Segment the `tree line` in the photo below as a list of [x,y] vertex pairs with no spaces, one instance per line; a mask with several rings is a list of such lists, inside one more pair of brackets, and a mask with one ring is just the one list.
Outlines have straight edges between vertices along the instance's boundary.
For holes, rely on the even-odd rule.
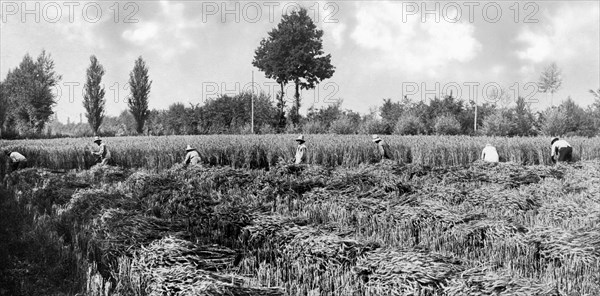
[[[61,136],[52,133],[52,127],[46,125],[54,123],[56,127],[56,121],[51,117],[54,113],[52,109],[57,104],[57,94],[54,89],[63,77],[54,71],[55,64],[50,55],[43,51],[34,62],[29,53],[25,55],[19,66],[8,71],[6,78],[0,82],[0,137],[5,138],[24,137]],[[90,134],[98,134],[105,118],[105,90],[102,84],[102,78],[105,73],[105,69],[99,62],[96,56],[92,55],[90,59],[90,64],[86,71],[86,81],[84,85],[83,102]],[[129,111],[136,124],[135,129],[137,133],[143,133],[145,123],[150,113],[148,106],[148,98],[152,82],[149,78],[148,68],[140,55],[135,61],[134,67],[129,76],[129,86],[131,92],[127,99]]]

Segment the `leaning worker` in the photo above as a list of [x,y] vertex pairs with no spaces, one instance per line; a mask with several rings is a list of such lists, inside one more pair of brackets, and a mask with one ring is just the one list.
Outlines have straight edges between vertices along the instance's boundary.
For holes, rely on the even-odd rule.
[[384,141],[377,135],[372,135],[372,141],[377,144],[380,160],[387,159],[391,159],[391,154],[389,145]]
[[19,153],[20,152],[6,150],[5,153],[8,158],[9,164],[10,162],[11,171],[15,171],[19,169],[25,168],[27,165],[27,161],[26,157]]
[[186,167],[191,164],[192,165],[196,165],[200,163],[201,159],[199,154],[197,150],[193,148],[189,145],[187,145],[186,150],[186,156],[183,163],[184,167]]
[[91,152],[97,156],[97,163],[99,163],[103,165],[107,165],[111,158],[111,156],[110,152],[106,146],[98,136],[97,135],[94,139],[94,143],[98,145],[99,146],[99,150],[95,152]]
[[551,140],[551,157],[553,162],[571,161],[572,159],[572,147],[567,141],[559,139],[560,138],[556,137]]
[[307,148],[305,144],[304,136],[300,134],[296,140],[298,144],[296,151],[294,164],[305,164],[307,161]]
[[481,160],[485,161],[483,162],[498,163],[499,161],[499,156],[497,151],[495,147],[488,143],[484,148],[482,151],[481,156]]

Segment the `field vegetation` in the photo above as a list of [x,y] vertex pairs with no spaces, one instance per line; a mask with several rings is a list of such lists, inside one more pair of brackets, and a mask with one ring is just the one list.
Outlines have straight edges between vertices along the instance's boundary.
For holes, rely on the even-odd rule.
[[[158,171],[164,168],[168,168],[184,159],[186,144],[197,148],[205,165],[223,165],[235,168],[271,168],[281,159],[291,159],[295,150],[295,135],[221,135],[150,137],[116,137],[104,139],[113,156],[113,164],[129,168],[142,168]],[[432,166],[466,165],[480,158],[481,150],[487,142],[497,147],[501,160],[524,164],[551,164],[549,138],[516,137],[512,138],[495,137],[443,136],[385,136],[384,140],[389,143],[396,162]],[[33,165],[57,170],[72,169],[88,169],[96,162],[91,152],[98,149],[91,138],[63,138],[61,139],[0,141],[1,148],[22,152]],[[369,135],[306,135],[308,150],[308,163],[317,165],[355,167],[362,163],[371,163],[377,160],[375,147]],[[574,146],[574,155],[576,159],[589,160],[600,158],[600,138],[575,137],[566,139]],[[6,172],[6,159],[4,154],[0,154],[0,174]]]
[[[600,163],[596,160],[555,166],[529,165],[511,162],[490,165],[477,162],[467,165],[429,167],[423,164],[389,162],[341,166],[273,164],[269,170],[215,166],[201,166],[184,169],[178,164],[162,171],[96,166],[88,170],[61,172],[31,167],[11,174],[4,179],[3,205],[13,214],[3,217],[19,227],[22,234],[6,247],[10,262],[0,273],[2,280],[19,279],[21,284],[1,285],[12,295],[72,295],[79,293],[94,295],[598,295],[600,291]],[[346,154],[364,158],[372,154]]]

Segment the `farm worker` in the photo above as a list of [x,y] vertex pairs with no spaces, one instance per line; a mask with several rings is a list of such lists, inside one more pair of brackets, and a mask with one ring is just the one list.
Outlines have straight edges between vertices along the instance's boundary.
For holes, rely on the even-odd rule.
[[377,135],[372,135],[372,141],[376,143],[378,148],[379,155],[381,160],[386,159],[391,159],[391,154],[389,145],[384,141]]
[[187,145],[186,150],[186,156],[184,160],[184,167],[186,167],[190,164],[192,165],[196,165],[200,163],[201,159],[199,154],[197,150],[193,148],[189,145]]
[[16,171],[20,168],[25,168],[27,165],[27,161],[26,157],[21,154],[20,153],[15,151],[11,152],[7,150],[6,149],[5,153],[9,160],[12,171]]
[[95,143],[99,146],[99,150],[95,152],[91,152],[97,156],[97,162],[102,164],[103,165],[109,164],[108,163],[111,158],[111,156],[110,152],[106,146],[98,136],[97,135],[94,139],[94,143]]
[[499,162],[499,156],[497,151],[495,147],[488,143],[482,151],[481,156],[481,160],[488,162],[495,163]]
[[557,137],[556,137],[551,140],[551,157],[554,162],[561,161],[571,161],[572,159],[572,147],[567,141],[563,140],[561,140]]
[[299,164],[306,163],[307,158],[306,154],[307,148],[305,144],[304,136],[300,134],[296,140],[298,144],[296,151],[295,158],[295,164]]

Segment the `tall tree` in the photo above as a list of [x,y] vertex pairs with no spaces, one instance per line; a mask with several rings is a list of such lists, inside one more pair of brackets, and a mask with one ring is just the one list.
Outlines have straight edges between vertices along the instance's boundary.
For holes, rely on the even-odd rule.
[[520,96],[517,98],[516,105],[514,108],[514,114],[515,134],[522,136],[530,136],[535,134],[534,125],[535,119],[532,112],[531,113],[530,105],[526,103],[525,99]]
[[8,72],[7,76],[4,82],[4,94],[7,107],[7,117],[5,126],[21,134],[37,133],[41,132],[53,113],[52,108],[56,102],[56,94],[52,91],[54,86],[63,78],[54,71],[55,64],[50,55],[43,51],[35,61],[27,53],[18,67]]
[[268,33],[269,37],[262,40],[260,45],[255,54],[253,65],[263,71],[268,78],[275,78],[280,85],[282,94],[284,85],[292,81],[295,85],[295,93],[292,120],[296,125],[299,121],[300,95],[300,89],[311,89],[322,80],[332,77],[335,70],[331,63],[331,54],[324,55],[322,43],[323,30],[318,30],[304,7],[283,16],[277,27]]
[[94,134],[98,134],[99,128],[103,120],[105,108],[105,98],[104,100],[105,91],[104,86],[101,86],[101,82],[102,78],[105,73],[104,67],[99,63],[95,55],[90,56],[90,65],[86,72],[86,82],[84,86],[84,97],[83,104],[86,111],[86,116],[89,124]]
[[551,106],[553,106],[553,96],[561,87],[562,83],[562,79],[561,72],[556,63],[552,63],[547,67],[544,70],[541,74],[538,84],[539,90],[547,95],[549,92],[551,95]]
[[134,67],[129,76],[129,85],[131,94],[128,99],[128,105],[130,113],[132,114],[136,122],[136,129],[137,133],[143,133],[144,124],[149,115],[148,104],[148,96],[150,92],[152,82],[149,78],[148,73],[148,69],[144,60],[143,60],[141,56],[135,61]]

